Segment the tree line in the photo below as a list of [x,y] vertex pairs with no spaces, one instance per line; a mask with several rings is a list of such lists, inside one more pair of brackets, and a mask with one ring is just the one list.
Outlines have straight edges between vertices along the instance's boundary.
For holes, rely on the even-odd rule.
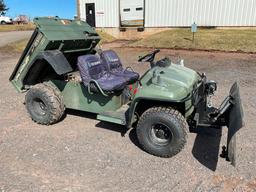
[[0,0],[0,15],[5,15],[6,14],[6,10],[7,12],[9,8],[8,9],[4,1],[5,0]]

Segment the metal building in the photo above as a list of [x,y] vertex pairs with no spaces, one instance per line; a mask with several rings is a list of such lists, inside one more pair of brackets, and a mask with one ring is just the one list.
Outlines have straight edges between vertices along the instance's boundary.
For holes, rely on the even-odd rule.
[[148,28],[163,27],[188,27],[194,22],[196,22],[198,26],[219,26],[223,27],[236,26],[256,26],[256,0],[77,0],[78,8],[78,15],[82,20],[86,20],[92,26],[103,28],[115,28],[132,26],[136,26]]
[[120,23],[120,16],[119,11],[120,9],[119,4],[119,0],[77,0],[78,13],[78,17],[82,20],[87,21],[91,26],[96,27],[109,27],[118,28]]

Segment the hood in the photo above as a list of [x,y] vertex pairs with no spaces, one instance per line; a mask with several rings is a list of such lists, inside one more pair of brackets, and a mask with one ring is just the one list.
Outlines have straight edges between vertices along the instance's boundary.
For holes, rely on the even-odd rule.
[[[182,87],[188,91],[192,88],[193,89],[194,84],[197,82],[199,77],[196,71],[194,71],[186,67],[180,65],[174,64],[170,64],[172,65],[167,68],[163,69],[164,73],[162,75],[163,80],[167,83],[166,84],[167,87],[178,86]],[[158,70],[161,70],[161,69],[160,67]],[[160,71],[160,75],[161,73],[161,71]]]
[[200,77],[197,72],[186,67],[180,65],[174,64],[169,65],[171,66],[165,67],[155,67],[147,72],[141,79],[142,87],[141,85],[138,96],[146,95],[150,95],[150,97],[155,97],[159,98],[177,100],[181,100],[185,98],[193,91],[194,87],[200,79]]

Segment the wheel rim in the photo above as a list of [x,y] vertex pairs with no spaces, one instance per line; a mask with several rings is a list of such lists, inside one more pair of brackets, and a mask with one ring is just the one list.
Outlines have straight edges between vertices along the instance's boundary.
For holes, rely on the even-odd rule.
[[34,110],[38,115],[42,115],[42,116],[46,115],[47,109],[47,107],[43,100],[39,98],[35,98],[34,100],[33,98],[33,106]]
[[150,135],[151,140],[155,143],[162,146],[164,145],[168,145],[171,142],[172,138],[172,133],[170,129],[167,125],[160,123],[156,123],[158,124],[154,124],[151,128]]

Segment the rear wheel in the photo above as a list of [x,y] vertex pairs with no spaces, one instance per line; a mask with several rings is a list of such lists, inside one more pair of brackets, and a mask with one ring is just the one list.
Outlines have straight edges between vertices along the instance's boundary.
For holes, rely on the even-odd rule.
[[1,21],[2,26],[3,25],[4,25],[8,24],[4,21]]
[[38,84],[34,86],[30,89],[26,95],[25,99],[26,105],[27,110],[32,120],[40,124],[47,125],[53,124],[59,121],[63,115],[65,110],[63,99],[58,89],[46,83],[42,83],[44,84]]
[[187,133],[188,127],[187,123],[185,119],[180,112],[171,108],[158,107],[154,107],[149,109],[143,113],[138,123],[136,131],[139,143],[145,151],[153,155],[161,157],[171,157],[175,155],[180,152],[183,148],[186,142]]

